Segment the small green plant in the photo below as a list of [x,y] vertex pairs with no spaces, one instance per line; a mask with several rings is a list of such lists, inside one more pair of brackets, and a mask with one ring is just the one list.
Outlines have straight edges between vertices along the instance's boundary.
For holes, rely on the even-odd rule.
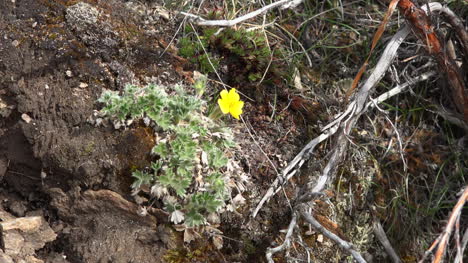
[[[176,224],[183,223],[188,227],[195,227],[219,220],[219,215],[231,193],[233,169],[226,169],[230,161],[226,154],[227,150],[235,145],[230,130],[221,128],[212,120],[204,115],[205,103],[197,96],[190,94],[180,86],[176,86],[171,89],[156,85],[150,85],[141,88],[133,85],[128,85],[121,94],[114,91],[105,91],[98,101],[106,104],[101,112],[110,117],[123,121],[130,119],[146,118],[150,120],[156,132],[156,145],[151,149],[155,157],[149,171],[135,171],[132,175],[135,179],[132,187],[136,192],[146,188],[153,197],[163,200],[166,211],[170,213],[170,220]],[[199,95],[203,93],[204,81],[195,83],[195,89]]]
[[[232,76],[234,81],[238,83],[245,81],[254,82],[260,80],[267,69],[272,59],[276,60],[283,57],[283,53],[280,49],[270,50],[268,43],[263,32],[259,30],[251,30],[226,28],[220,31],[214,28],[208,28],[202,29],[200,33],[195,32],[192,27],[187,27],[185,36],[180,39],[178,44],[179,48],[179,54],[187,59],[198,67],[201,72],[206,73],[211,73],[218,69],[219,65],[228,65],[230,73],[235,72]],[[269,70],[275,74],[282,75],[276,64],[271,64]]]

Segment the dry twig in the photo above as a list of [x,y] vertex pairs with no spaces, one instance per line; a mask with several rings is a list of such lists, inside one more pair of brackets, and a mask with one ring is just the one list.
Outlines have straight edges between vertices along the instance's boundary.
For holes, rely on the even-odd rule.
[[401,263],[401,261],[399,257],[393,248],[390,242],[387,237],[383,228],[378,219],[374,219],[373,227],[374,229],[374,233],[384,248],[386,252],[390,257],[394,263]]
[[464,252],[465,249],[468,244],[468,229],[466,229],[463,237],[462,242],[460,246],[460,248],[457,252],[457,254],[455,258],[455,263],[462,263]]
[[181,14],[193,20],[195,24],[202,26],[215,26],[230,27],[252,18],[253,18],[276,7],[289,8],[296,6],[302,2],[302,0],[298,1],[299,0],[282,0],[275,2],[249,13],[234,19],[230,20],[206,20],[200,16],[184,12],[181,12]]
[[[456,107],[464,116],[465,121],[468,122],[468,97],[465,93],[465,87],[463,78],[458,67],[453,60],[447,53],[443,42],[439,40],[439,38],[432,25],[430,19],[424,10],[418,7],[410,0],[399,0],[398,6],[408,22],[416,36],[425,44],[424,46],[429,54],[436,59],[441,69],[446,73],[448,82],[450,83],[452,97]],[[441,4],[431,3],[430,12],[444,10],[448,13],[448,8],[443,8]],[[463,27],[461,30],[464,31]]]
[[333,241],[337,244],[343,249],[349,252],[354,258],[357,262],[362,263],[366,263],[366,262],[360,253],[354,249],[352,244],[342,239],[322,226],[312,215],[305,210],[305,206],[304,204],[301,210],[300,208],[300,212],[304,219],[310,224],[317,230],[319,231],[325,236]]
[[276,247],[272,248],[268,248],[266,253],[266,257],[269,263],[274,263],[272,256],[273,254],[288,248],[290,247],[291,239],[293,232],[293,231],[296,226],[297,222],[297,214],[298,213],[294,212],[288,228],[284,242],[280,245]]
[[[316,146],[333,135],[349,121],[351,117],[362,114],[365,108],[369,92],[381,79],[393,61],[398,48],[409,33],[410,31],[408,27],[406,27],[397,32],[389,42],[386,48],[378,62],[374,70],[363,86],[355,96],[348,106],[346,110],[333,121],[322,129],[323,133],[308,143],[296,156],[281,173],[281,177],[277,178],[272,184],[253,212],[251,217],[255,217],[263,205],[267,201],[275,194],[279,191],[283,184],[295,175],[302,166],[309,158]],[[319,186],[313,189],[321,189],[327,180],[327,176],[321,176],[318,182]],[[325,171],[324,169],[324,174],[329,175]]]
[[459,199],[457,203],[454,207],[449,217],[448,222],[445,229],[433,243],[425,253],[424,257],[418,262],[422,263],[431,253],[433,253],[435,249],[436,251],[434,255],[433,263],[437,263],[441,262],[445,254],[446,247],[452,231],[455,224],[459,219],[462,209],[464,205],[468,199],[468,186],[465,186],[465,188]]

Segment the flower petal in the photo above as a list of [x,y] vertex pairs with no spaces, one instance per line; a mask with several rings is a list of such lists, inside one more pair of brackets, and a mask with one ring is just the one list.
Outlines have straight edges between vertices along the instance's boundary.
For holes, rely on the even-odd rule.
[[228,97],[231,102],[239,101],[240,99],[240,97],[235,88],[232,88],[229,92]]
[[220,95],[222,99],[226,99],[228,96],[228,91],[225,89],[223,89],[220,94]]
[[230,105],[229,101],[226,99],[218,99],[218,104],[223,114],[225,114],[229,113]]
[[239,120],[240,119],[239,117],[242,113],[243,112],[242,109],[244,105],[244,102],[242,101],[237,101],[233,103],[232,103],[230,108],[230,112],[233,117]]

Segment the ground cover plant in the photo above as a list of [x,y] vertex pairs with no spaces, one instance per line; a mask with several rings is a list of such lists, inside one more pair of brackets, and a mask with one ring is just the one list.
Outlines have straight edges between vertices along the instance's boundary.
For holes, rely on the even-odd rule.
[[[215,224],[219,223],[219,212],[225,209],[226,201],[231,198],[232,187],[236,184],[236,171],[227,169],[228,162],[232,168],[234,162],[227,157],[226,150],[235,146],[230,130],[222,127],[204,114],[205,103],[200,97],[204,90],[204,81],[200,80],[196,84],[198,96],[189,93],[186,87],[176,86],[172,88],[151,84],[142,88],[131,85],[127,85],[121,96],[118,92],[110,91],[104,92],[99,100],[105,105],[101,112],[105,115],[123,122],[145,118],[149,125],[153,126],[156,132],[157,139],[151,153],[155,155],[155,160],[151,162],[150,172],[138,170],[131,173],[135,180],[132,187],[136,194],[145,188],[149,189],[152,196],[163,201],[165,206],[165,210],[170,213],[170,221],[176,224],[182,223],[189,228],[204,225],[208,223]],[[239,96],[233,88],[229,93],[225,90],[221,94],[220,104],[224,113],[230,113],[237,119],[242,112],[243,102],[239,101]]]
[[280,61],[284,59],[285,53],[282,49],[270,47],[270,43],[266,39],[264,33],[259,30],[253,30],[226,28],[219,30],[215,28],[205,28],[199,33],[191,26],[186,26],[183,36],[178,40],[179,51],[179,55],[187,59],[203,73],[207,74],[220,70],[220,67],[227,66],[227,70],[233,74],[230,79],[231,83],[255,82],[259,81],[266,72],[276,75],[276,78],[288,75],[288,71],[280,68],[283,63],[272,63],[272,60],[276,61]]

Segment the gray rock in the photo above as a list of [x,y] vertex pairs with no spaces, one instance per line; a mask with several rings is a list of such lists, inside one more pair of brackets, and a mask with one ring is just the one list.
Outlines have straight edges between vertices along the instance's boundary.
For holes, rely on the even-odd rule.
[[82,30],[91,25],[95,24],[99,15],[99,11],[94,7],[84,2],[80,2],[67,8],[66,13],[66,19],[68,24],[73,28],[78,30]]
[[27,207],[26,206],[23,202],[19,201],[12,201],[10,205],[9,206],[10,212],[16,216],[21,217],[23,217],[24,216],[26,211],[27,211]]

